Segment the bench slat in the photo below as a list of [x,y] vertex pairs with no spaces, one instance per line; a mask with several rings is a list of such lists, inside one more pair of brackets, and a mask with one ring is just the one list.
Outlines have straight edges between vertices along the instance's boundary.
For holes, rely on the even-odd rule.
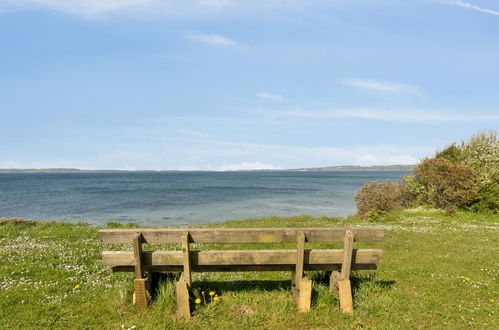
[[[236,265],[214,266],[193,266],[191,269],[192,272],[233,272],[256,271],[292,271],[296,268],[294,264],[290,264],[288,265]],[[304,270],[309,271],[337,271],[341,270],[341,264],[326,264],[314,265],[308,264],[310,265],[304,265]],[[183,266],[144,266],[144,271],[149,272],[183,272]],[[351,270],[377,270],[377,264],[352,264]],[[108,268],[112,272],[134,272],[134,266],[114,266]]]
[[[296,251],[292,250],[206,250],[202,251],[191,251],[190,256],[191,266],[213,266],[236,265],[279,265],[296,264]],[[179,266],[183,265],[183,256],[182,251],[143,251],[143,266]],[[343,249],[313,249],[311,250],[305,250],[304,264],[331,264],[342,263],[343,257]],[[134,256],[132,251],[104,251],[102,254],[104,264],[109,267],[120,266],[130,266],[134,265]],[[367,263],[378,263],[384,252],[380,249],[359,249],[353,251],[352,263],[360,264]]]
[[181,243],[182,232],[189,231],[191,238],[191,243],[247,243],[266,242],[270,243],[287,242],[296,242],[296,235],[297,231],[302,231],[305,233],[307,242],[339,242],[343,241],[346,230],[350,230],[354,233],[356,242],[371,242],[384,240],[384,228],[380,227],[329,227],[317,228],[296,227],[294,228],[211,228],[207,229],[201,228],[145,228],[123,229],[103,229],[99,230],[99,237],[102,243],[108,244],[131,243],[133,236],[138,233],[142,233],[144,243],[154,244],[169,243]]

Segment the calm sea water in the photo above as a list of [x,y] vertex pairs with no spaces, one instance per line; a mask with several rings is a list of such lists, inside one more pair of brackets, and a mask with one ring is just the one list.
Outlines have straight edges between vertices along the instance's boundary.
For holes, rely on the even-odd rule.
[[389,180],[396,181],[408,172],[394,171],[309,172],[279,172],[171,172],[156,173],[152,172],[116,173],[36,173],[0,174],[0,217],[19,217],[42,220],[63,220],[71,222],[83,221],[98,225],[109,221],[132,222],[142,225],[200,224],[226,220],[261,217],[274,215],[283,216],[306,214],[316,216],[343,216],[353,213],[355,209],[353,196],[362,185],[373,180],[384,181]]

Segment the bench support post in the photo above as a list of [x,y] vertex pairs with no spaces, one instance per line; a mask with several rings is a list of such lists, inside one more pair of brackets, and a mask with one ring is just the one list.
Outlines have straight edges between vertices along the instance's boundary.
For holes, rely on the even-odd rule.
[[141,233],[138,233],[133,237],[132,242],[134,251],[135,269],[134,289],[133,300],[133,304],[138,306],[142,308],[147,307],[150,297],[148,290],[147,279],[144,278],[143,265],[142,246],[143,238]]
[[297,251],[296,266],[294,274],[295,278],[294,277],[294,282],[298,287],[299,289],[300,281],[303,277],[304,263],[304,254],[305,236],[304,232],[301,231],[297,233]]
[[299,285],[298,299],[297,305],[298,303],[298,312],[305,313],[309,312],[311,308],[311,304],[312,292],[313,281],[305,277],[300,280]]
[[343,313],[347,313],[349,314],[353,313],[353,306],[352,293],[350,279],[351,268],[353,251],[354,233],[348,229],[345,233],[343,255],[343,261],[341,271],[342,272],[338,274],[333,273],[332,276],[333,286],[338,288],[338,290],[340,301],[340,308]]
[[176,284],[177,311],[177,317],[185,319],[189,319],[191,314],[190,311],[189,293],[189,289],[191,285],[191,273],[190,252],[190,248],[189,244],[190,236],[189,232],[183,232],[181,239],[183,258],[183,271],[181,276],[179,280]]
[[176,284],[176,289],[177,311],[177,316],[180,318],[189,319],[190,317],[190,310],[189,295],[188,286],[184,279],[180,277],[180,279]]
[[183,264],[183,268],[182,277],[186,283],[189,288],[191,285],[191,270],[190,255],[189,238],[190,240],[189,233],[190,232],[185,232],[182,236],[182,242]]
[[304,248],[306,237],[304,231],[299,231],[297,234],[297,251],[296,266],[294,271],[292,271],[291,276],[292,277],[291,281],[293,288],[293,297],[297,305],[298,311],[306,313],[310,311],[312,291],[312,281],[302,275],[304,275]]

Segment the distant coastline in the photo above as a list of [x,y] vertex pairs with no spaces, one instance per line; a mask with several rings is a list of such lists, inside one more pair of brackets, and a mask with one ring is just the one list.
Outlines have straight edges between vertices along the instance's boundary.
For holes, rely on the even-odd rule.
[[54,168],[32,169],[19,169],[15,168],[11,169],[0,169],[0,173],[123,173],[146,172],[152,173],[169,172],[264,172],[287,171],[410,171],[414,169],[415,165],[397,165],[375,166],[363,166],[345,165],[343,166],[334,166],[311,168],[283,169],[263,169],[251,170],[229,171],[199,170],[195,170],[191,171],[187,170],[114,170],[110,169],[96,170],[91,170],[72,168]]

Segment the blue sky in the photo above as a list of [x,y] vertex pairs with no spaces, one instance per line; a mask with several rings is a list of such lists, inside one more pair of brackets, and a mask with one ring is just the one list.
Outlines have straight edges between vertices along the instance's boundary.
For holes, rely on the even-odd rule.
[[0,168],[74,167],[88,169],[214,169],[289,168],[343,165],[411,164],[452,142],[467,139],[476,131],[499,128],[499,2],[492,0],[374,0],[370,1],[268,0],[239,1],[235,0],[0,0]]

